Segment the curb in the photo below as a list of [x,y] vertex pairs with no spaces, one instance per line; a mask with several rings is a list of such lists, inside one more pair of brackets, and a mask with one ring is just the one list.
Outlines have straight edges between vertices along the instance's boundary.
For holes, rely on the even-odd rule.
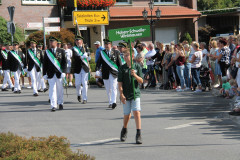
[[[232,97],[230,104],[229,102],[229,107],[226,108],[230,109],[226,111],[221,113],[220,117],[225,119],[229,119],[235,123],[238,123],[236,124],[240,125],[240,116],[233,116],[228,114],[234,107],[236,97],[234,97],[233,99]],[[218,94],[219,90],[215,89],[211,90],[214,91],[211,93],[215,96]]]

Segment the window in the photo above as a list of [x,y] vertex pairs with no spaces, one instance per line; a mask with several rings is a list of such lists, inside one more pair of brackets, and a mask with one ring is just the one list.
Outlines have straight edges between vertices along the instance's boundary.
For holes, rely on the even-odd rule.
[[154,0],[155,3],[168,4],[175,4],[176,2],[176,0]]
[[53,2],[57,2],[54,0],[22,0],[22,4],[56,4]]
[[130,4],[130,0],[116,0],[117,3],[115,4]]

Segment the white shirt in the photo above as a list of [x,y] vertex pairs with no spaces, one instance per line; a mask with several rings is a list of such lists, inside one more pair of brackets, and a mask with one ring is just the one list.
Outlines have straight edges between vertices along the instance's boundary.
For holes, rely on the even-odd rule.
[[[149,58],[155,55],[156,53],[155,49],[151,50],[149,50],[145,56],[145,60],[147,58]],[[149,61],[148,59],[146,64],[149,65],[154,65],[154,60],[150,59]]]
[[[208,63],[207,63],[207,54],[208,54],[208,51],[205,49],[202,50],[202,56],[204,56],[202,60],[202,64],[206,67],[208,68]],[[205,55],[205,56],[204,55]]]
[[194,62],[191,64],[191,68],[199,68],[201,66],[202,60],[202,51],[196,51],[194,54],[196,58]]
[[66,50],[65,50],[67,61],[67,67],[71,67],[71,62],[72,54],[72,50],[68,49]]

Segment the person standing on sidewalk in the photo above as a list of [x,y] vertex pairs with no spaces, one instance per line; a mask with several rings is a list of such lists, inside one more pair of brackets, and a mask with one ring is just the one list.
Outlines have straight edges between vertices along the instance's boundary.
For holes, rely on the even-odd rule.
[[5,48],[6,46],[5,50],[2,46],[2,48],[0,48],[0,62],[2,62],[2,69],[4,74],[4,78],[2,87],[2,91],[8,91],[7,88],[7,82],[8,84],[12,90],[13,92],[14,88],[10,77],[10,71],[8,63],[9,63],[8,60],[9,44],[5,44]]
[[96,70],[99,70],[101,67],[102,65],[102,76],[107,93],[109,102],[109,104],[108,108],[110,108],[115,109],[117,105],[116,103],[117,93],[117,84],[118,70],[119,68],[122,64],[120,56],[120,52],[118,50],[114,50],[112,47],[112,43],[110,40],[106,39],[104,39],[105,50],[101,51],[101,54],[99,58],[96,66]]
[[43,55],[42,51],[36,48],[37,46],[37,41],[35,40],[31,40],[30,42],[31,48],[27,50],[26,62],[26,66],[31,78],[32,85],[33,89],[33,96],[39,96],[38,94],[38,90],[40,90],[41,84],[41,78],[42,78],[41,74],[41,70],[43,59]]
[[[87,49],[84,45],[83,42],[83,37],[81,36],[77,36],[75,37],[75,41],[76,45],[75,45],[72,50],[73,54],[72,61],[72,67],[71,69],[74,74],[75,78],[75,84],[76,88],[77,96],[78,101],[81,102],[81,99],[83,99],[83,102],[81,103],[86,104],[87,102],[87,96],[88,84],[87,86],[88,80],[88,76],[90,69],[89,70],[89,65],[87,59],[88,58]],[[82,84],[82,88],[81,86]],[[81,96],[82,94],[82,97]]]
[[57,39],[54,37],[50,37],[49,40],[49,48],[45,52],[43,64],[43,76],[45,80],[48,80],[49,86],[49,95],[51,107],[52,112],[56,111],[57,105],[58,103],[59,107],[59,110],[63,110],[63,81],[65,81],[67,65],[67,62],[65,52],[63,49],[57,48]]
[[[123,103],[123,110],[124,114],[123,127],[121,131],[120,140],[124,142],[125,140],[126,142],[127,134],[127,129],[128,123],[131,117],[131,112],[132,110],[135,120],[137,132],[136,135],[136,143],[138,144],[142,144],[141,131],[141,117],[140,113],[141,109],[140,104],[140,93],[139,84],[140,84],[144,83],[143,82],[142,76],[143,78],[142,70],[140,65],[136,63],[131,64],[131,57],[133,62],[134,56],[134,54],[132,54],[132,58],[130,55],[130,50],[128,49],[123,52],[124,54],[124,58],[126,63],[119,68],[118,80],[118,84],[119,88],[121,102]],[[133,90],[133,79],[134,81],[134,86],[135,88]]]

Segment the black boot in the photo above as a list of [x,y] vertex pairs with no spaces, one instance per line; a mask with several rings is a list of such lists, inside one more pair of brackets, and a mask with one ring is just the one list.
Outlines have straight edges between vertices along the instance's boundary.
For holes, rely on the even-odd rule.
[[125,128],[123,127],[121,131],[121,134],[120,139],[122,142],[126,141],[127,137],[127,128]]
[[78,96],[77,98],[80,103],[82,98],[81,97],[81,96]]
[[140,129],[137,129],[136,140],[136,144],[142,144],[141,131]]

